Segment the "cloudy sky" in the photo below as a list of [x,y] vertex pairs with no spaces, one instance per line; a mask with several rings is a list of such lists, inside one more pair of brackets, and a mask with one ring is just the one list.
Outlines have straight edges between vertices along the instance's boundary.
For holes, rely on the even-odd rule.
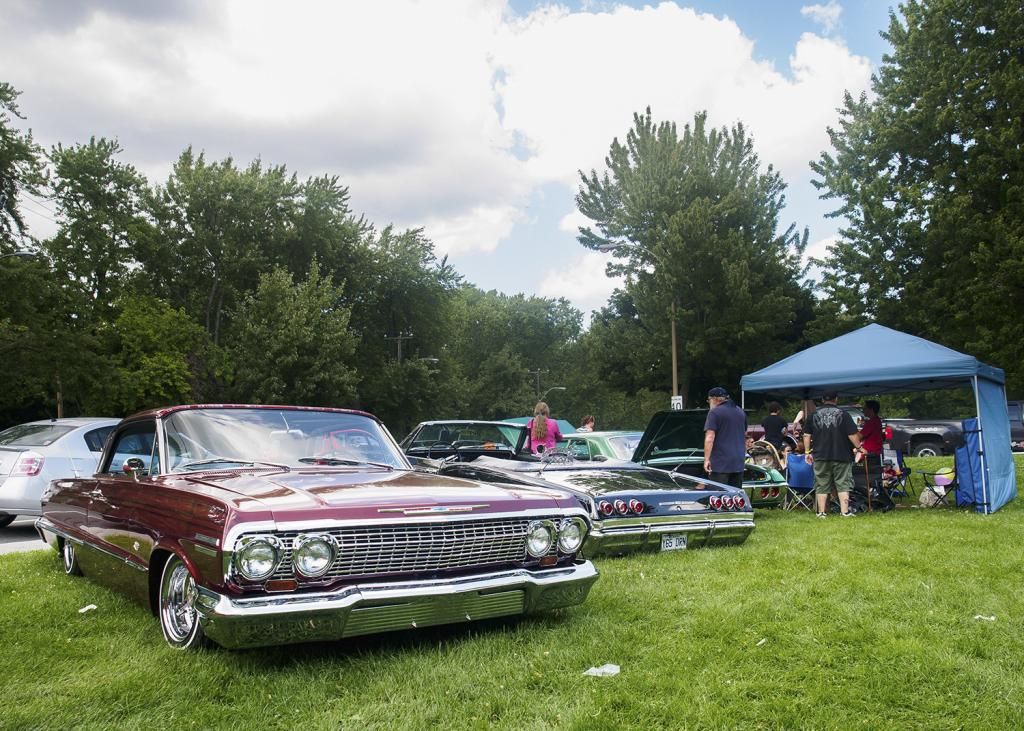
[[[87,141],[91,135],[119,138],[129,161],[156,183],[165,180],[172,162],[188,144],[210,157],[283,164],[300,176],[334,173],[350,188],[353,207],[378,225],[421,226],[460,272],[483,289],[566,297],[586,312],[601,306],[615,284],[604,276],[605,255],[586,251],[574,238],[581,221],[573,206],[579,171],[601,166],[611,141],[629,130],[633,113],[650,106],[656,119],[685,123],[703,109],[716,127],[741,121],[751,130],[760,158],[780,170],[789,186],[783,223],[810,227],[812,249],[819,253],[837,229],[810,183],[808,163],[827,147],[826,127],[835,122],[844,90],[861,93],[888,47],[877,35],[888,23],[887,0],[829,0],[819,5],[783,0],[680,0],[658,4],[577,0],[555,4],[534,0],[364,0],[330,1],[188,0],[5,0],[0,22],[0,76],[23,92],[19,103],[38,141],[46,146]],[[51,232],[46,202],[26,202],[35,234]]]

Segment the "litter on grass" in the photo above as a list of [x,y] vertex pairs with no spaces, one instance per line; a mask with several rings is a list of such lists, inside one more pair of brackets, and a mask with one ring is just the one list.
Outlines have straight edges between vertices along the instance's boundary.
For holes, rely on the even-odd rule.
[[763,646],[767,641],[767,638],[763,638],[758,642],[756,644],[757,647]]
[[620,673],[620,667],[615,664],[608,663],[599,667],[592,667],[583,673],[584,676],[603,677],[614,676]]
[[78,612],[83,614],[89,611],[98,609],[95,604],[89,604],[79,609]]
[[996,616],[987,616],[978,614],[974,616],[974,620],[996,621]]

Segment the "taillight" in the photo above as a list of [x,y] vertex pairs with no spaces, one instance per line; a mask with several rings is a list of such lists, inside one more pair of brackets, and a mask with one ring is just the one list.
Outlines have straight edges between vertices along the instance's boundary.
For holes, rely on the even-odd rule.
[[35,476],[39,474],[43,466],[44,458],[39,454],[32,452],[26,452],[21,455],[11,471],[11,476]]
[[767,488],[762,487],[761,489],[760,487],[760,498],[764,498],[768,497],[769,493],[769,489]]
[[744,496],[739,495],[734,498],[733,507],[736,510],[742,510],[745,506],[745,501]]
[[733,505],[733,498],[731,495],[727,495],[722,498],[722,504],[724,508],[728,509],[732,509]]
[[614,507],[610,502],[606,501],[601,501],[598,506],[600,511],[602,515],[608,516],[612,515],[614,511]]
[[714,509],[721,509],[723,502],[722,498],[716,495],[710,497],[709,502],[710,507]]
[[645,506],[642,502],[634,498],[629,501],[629,508],[631,512],[638,514],[644,513]]
[[780,493],[780,489],[777,487],[772,487],[770,493],[771,497],[773,498],[778,497]]
[[619,513],[620,515],[624,515],[628,513],[628,507],[625,501],[620,499],[615,501],[614,505],[615,511]]

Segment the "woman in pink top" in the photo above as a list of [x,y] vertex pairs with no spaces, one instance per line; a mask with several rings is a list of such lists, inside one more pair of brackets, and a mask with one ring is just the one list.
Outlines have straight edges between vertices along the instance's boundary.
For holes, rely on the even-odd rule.
[[539,454],[543,451],[547,451],[555,448],[557,442],[563,439],[556,422],[551,419],[548,405],[544,402],[538,402],[534,410],[534,418],[527,423],[528,433],[527,443],[532,453]]

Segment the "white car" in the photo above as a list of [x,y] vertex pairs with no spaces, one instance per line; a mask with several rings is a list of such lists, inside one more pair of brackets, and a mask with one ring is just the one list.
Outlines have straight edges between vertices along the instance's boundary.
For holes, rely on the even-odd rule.
[[51,480],[91,475],[95,472],[106,438],[120,419],[83,417],[37,421],[15,426],[0,432],[0,528],[6,527],[18,516],[41,516],[41,496]]

